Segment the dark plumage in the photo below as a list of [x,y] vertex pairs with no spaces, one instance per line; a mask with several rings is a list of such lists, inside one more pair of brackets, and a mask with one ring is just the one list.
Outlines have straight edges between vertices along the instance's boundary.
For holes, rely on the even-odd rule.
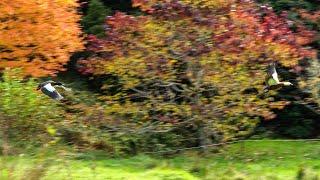
[[60,87],[68,91],[71,90],[65,87],[64,86],[61,82],[57,82],[50,80],[48,81],[43,82],[38,85],[37,90],[40,90],[45,94],[53,99],[58,100],[62,100],[63,98],[63,96],[54,88],[56,87]]

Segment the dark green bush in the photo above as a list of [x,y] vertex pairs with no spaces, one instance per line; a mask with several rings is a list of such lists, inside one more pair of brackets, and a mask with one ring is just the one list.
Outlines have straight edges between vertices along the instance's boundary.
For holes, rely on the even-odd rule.
[[105,32],[104,28],[105,20],[106,16],[111,14],[111,10],[109,8],[105,7],[103,3],[99,0],[91,0],[89,4],[89,5],[87,13],[83,18],[81,23],[85,32],[88,34],[93,34],[98,36],[99,37],[104,37],[105,35],[104,31]]

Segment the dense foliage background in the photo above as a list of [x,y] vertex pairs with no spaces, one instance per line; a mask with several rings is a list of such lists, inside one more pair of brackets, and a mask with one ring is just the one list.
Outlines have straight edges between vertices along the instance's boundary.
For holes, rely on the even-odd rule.
[[[40,4],[36,1],[27,1],[13,0],[0,2],[1,13],[0,18],[0,66],[1,70],[0,93],[0,112],[2,148],[4,154],[19,152],[21,148],[53,145],[58,144],[67,144],[79,151],[97,149],[107,152],[112,155],[135,154],[139,152],[166,150],[187,147],[204,146],[209,144],[252,137],[316,138],[319,134],[320,74],[317,54],[319,50],[319,29],[320,25],[319,6],[317,1],[266,0],[256,1],[214,0],[174,0],[170,1],[158,0],[145,1],[141,0],[123,1],[102,0],[80,1],[50,1]],[[56,102],[35,91],[37,83],[48,79],[59,80],[64,82],[74,90],[70,93],[64,92],[66,100],[62,102]],[[277,62],[279,75],[282,80],[290,80],[295,86],[262,94],[267,65],[271,62]]]
[[[79,0],[28,0],[1,0],[0,8],[0,179],[129,179],[229,179],[320,179],[319,141],[320,99],[320,72],[319,49],[320,5],[318,0]],[[38,83],[47,80],[61,81],[73,91],[58,90],[66,98],[61,101],[53,100],[36,90]],[[263,93],[267,66],[272,62],[276,62],[280,81],[291,81],[295,85]]]

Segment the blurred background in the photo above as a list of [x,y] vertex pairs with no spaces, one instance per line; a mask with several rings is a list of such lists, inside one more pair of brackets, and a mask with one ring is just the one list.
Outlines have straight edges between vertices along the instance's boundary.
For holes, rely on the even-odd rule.
[[[215,179],[320,179],[320,65],[319,56],[320,2],[315,0],[82,0],[0,0],[0,137],[0,179]],[[65,97],[63,101],[56,101],[36,90],[38,84],[47,80],[60,81],[73,91],[58,91]],[[263,93],[268,64],[277,63],[277,71],[281,81],[291,81],[293,85]]]

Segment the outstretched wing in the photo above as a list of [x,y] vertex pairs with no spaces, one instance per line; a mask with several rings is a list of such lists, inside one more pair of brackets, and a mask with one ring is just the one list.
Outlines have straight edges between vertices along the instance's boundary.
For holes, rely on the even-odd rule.
[[53,86],[55,87],[64,89],[66,91],[71,91],[71,88],[68,88],[62,85],[55,85],[57,86]]
[[268,72],[267,71],[268,75],[267,84],[270,85],[274,85],[279,83],[280,82],[278,78],[278,73],[277,75],[276,67],[275,63],[273,63],[269,65],[267,70]]
[[273,63],[269,66],[269,72],[274,80],[278,83],[280,82],[278,78],[278,74],[276,70],[276,65],[277,64]]
[[59,82],[54,82],[52,83],[51,83],[53,87],[61,88],[66,91],[71,91],[71,88],[69,88],[65,87],[63,83]]
[[41,89],[42,92],[53,99],[58,100],[59,100],[63,99],[63,95],[62,97],[57,90],[56,90],[50,83],[46,85],[42,88]]

